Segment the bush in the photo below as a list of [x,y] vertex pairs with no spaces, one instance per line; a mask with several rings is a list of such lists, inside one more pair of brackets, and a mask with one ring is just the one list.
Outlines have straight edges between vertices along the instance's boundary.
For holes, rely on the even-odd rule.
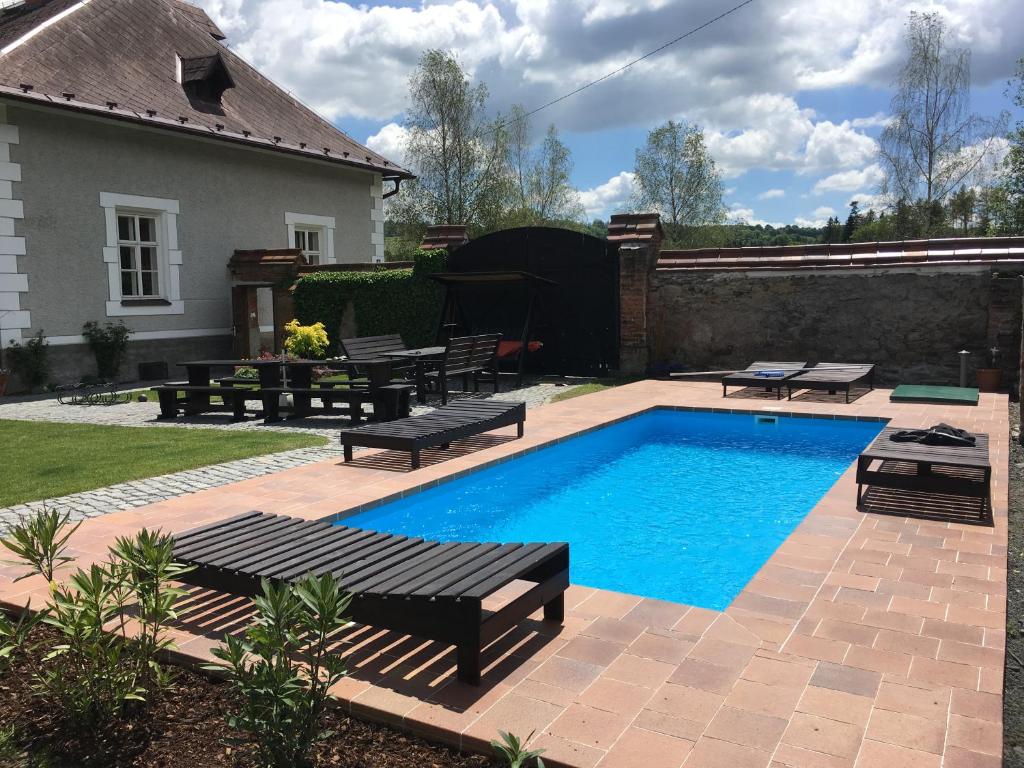
[[264,579],[261,594],[253,599],[258,618],[245,631],[244,640],[227,634],[224,645],[212,652],[226,664],[206,667],[219,672],[225,671],[239,703],[239,711],[228,716],[229,725],[247,734],[255,740],[263,764],[275,768],[296,768],[309,765],[312,745],[331,734],[321,731],[322,714],[329,698],[328,689],[345,675],[344,660],[332,652],[336,633],[349,623],[345,615],[351,600],[330,573],[319,577],[308,575],[296,585],[275,585]]
[[16,342],[11,342],[6,351],[6,358],[12,371],[20,377],[31,390],[36,390],[42,387],[48,382],[50,374],[48,355],[48,344],[41,329],[23,345]]
[[108,322],[101,326],[96,321],[89,321],[83,325],[83,330],[82,334],[86,339],[96,359],[97,375],[102,381],[115,381],[123,361],[131,332],[122,321]]
[[325,355],[329,346],[329,339],[323,322],[317,322],[310,325],[302,325],[294,319],[284,326],[285,336],[283,344],[286,351],[291,354],[304,359],[322,359]]
[[384,269],[372,272],[316,272],[302,277],[297,283],[294,294],[296,317],[304,324],[323,322],[332,336],[329,347],[331,353],[339,353],[338,339],[333,337],[339,328],[348,302],[353,301],[359,336],[368,336],[398,333],[409,346],[422,346],[433,343],[441,304],[442,292],[440,285],[428,279],[428,275],[445,269],[447,255],[444,250],[418,251],[415,255],[415,265],[413,269],[391,270]]
[[32,678],[36,694],[55,705],[73,728],[87,736],[105,729],[117,719],[144,706],[172,683],[169,675],[159,663],[160,656],[173,646],[166,634],[166,624],[176,616],[174,604],[183,591],[170,585],[189,569],[172,561],[173,542],[170,537],[144,529],[131,538],[119,537],[109,551],[108,561],[77,570],[65,584],[53,581],[53,568],[71,559],[63,554],[69,535],[67,517],[45,509],[15,526],[11,536],[2,543],[31,567],[32,572],[50,580],[52,597],[40,619],[58,630],[64,641],[50,649]]

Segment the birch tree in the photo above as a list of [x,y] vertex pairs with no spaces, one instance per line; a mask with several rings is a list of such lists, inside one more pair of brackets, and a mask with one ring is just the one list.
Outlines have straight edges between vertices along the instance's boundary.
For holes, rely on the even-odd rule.
[[719,223],[724,220],[725,210],[722,203],[723,191],[721,176],[706,146],[703,130],[696,126],[671,120],[649,133],[644,147],[636,151],[635,166],[636,191],[633,206],[639,210],[657,211],[672,225],[701,225]]
[[[996,148],[1005,122],[1005,115],[993,120],[970,112],[970,50],[950,47],[945,23],[939,14],[911,12],[906,35],[908,55],[899,75],[891,107],[892,118],[882,133],[879,142],[880,161],[885,173],[881,191],[893,201],[924,202],[924,210],[935,210],[933,203],[944,203],[949,195],[969,179],[971,175]],[[935,223],[929,215],[928,227]]]

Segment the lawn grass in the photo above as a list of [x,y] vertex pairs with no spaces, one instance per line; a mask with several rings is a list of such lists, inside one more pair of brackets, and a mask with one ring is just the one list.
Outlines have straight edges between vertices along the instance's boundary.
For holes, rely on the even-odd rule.
[[606,379],[601,381],[578,385],[570,388],[553,396],[550,401],[552,403],[562,401],[612,388],[638,380],[634,378],[624,378],[622,379]]
[[127,427],[0,420],[0,464],[3,480],[0,484],[0,507],[60,496],[124,482],[280,451],[327,444],[324,438],[310,434],[244,430]]

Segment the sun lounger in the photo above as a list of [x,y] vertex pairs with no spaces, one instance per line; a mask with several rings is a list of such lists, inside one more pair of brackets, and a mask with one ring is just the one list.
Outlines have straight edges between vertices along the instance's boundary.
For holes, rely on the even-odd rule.
[[982,519],[991,517],[991,482],[992,470],[989,455],[989,437],[984,434],[974,434],[975,444],[962,446],[930,444],[892,440],[892,435],[900,432],[900,428],[886,427],[859,456],[856,470],[857,494],[857,507],[861,509],[864,498],[863,486],[871,486],[922,493],[972,497],[982,500]]
[[438,446],[447,449],[453,440],[487,432],[504,426],[517,425],[517,437],[523,437],[525,414],[525,403],[499,400],[470,400],[455,402],[427,413],[383,423],[374,423],[341,431],[340,437],[344,450],[344,461],[352,461],[352,446],[358,446],[406,451],[411,453],[412,469],[420,468],[420,449]]
[[[310,573],[317,575],[332,573],[352,595],[351,620],[457,646],[458,679],[475,684],[480,681],[481,649],[543,607],[545,619],[562,622],[564,612],[564,592],[568,585],[569,547],[566,543],[530,544],[444,543],[254,511],[175,536],[174,559],[195,569],[182,576],[182,581],[197,586],[249,597],[259,593],[262,579],[291,583]],[[483,604],[488,597],[520,580],[512,589],[517,596],[503,595],[492,611]]]
[[839,391],[845,392],[845,401],[849,404],[849,394],[854,385],[864,382],[873,390],[874,364],[834,363],[819,363],[810,370],[787,380],[788,398],[792,399],[793,390],[806,389],[824,391],[834,394]]
[[766,391],[777,390],[777,399],[781,399],[782,389],[786,381],[799,373],[800,369],[806,368],[806,362],[796,362],[756,361],[743,371],[726,375],[722,379],[723,397],[727,396],[727,386],[754,387],[763,387]]

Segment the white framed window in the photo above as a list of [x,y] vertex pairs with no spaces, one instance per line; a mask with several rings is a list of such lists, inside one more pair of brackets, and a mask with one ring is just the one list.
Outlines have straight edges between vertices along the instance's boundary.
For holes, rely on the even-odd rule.
[[164,281],[160,274],[165,260],[159,256],[165,244],[161,243],[159,234],[161,214],[117,209],[119,263],[121,282],[121,295],[123,299],[138,298],[160,298]]
[[300,250],[310,264],[322,264],[322,245],[324,238],[323,228],[304,225],[295,225],[293,235],[292,247]]
[[106,231],[106,242],[102,252],[107,267],[109,300],[105,304],[107,317],[137,315],[184,314],[184,304],[180,294],[180,270],[183,260],[178,245],[177,230],[178,200],[102,192],[100,196],[100,205],[104,212]]
[[335,218],[294,212],[285,212],[285,222],[288,247],[301,250],[311,264],[333,264],[337,262],[334,249]]

